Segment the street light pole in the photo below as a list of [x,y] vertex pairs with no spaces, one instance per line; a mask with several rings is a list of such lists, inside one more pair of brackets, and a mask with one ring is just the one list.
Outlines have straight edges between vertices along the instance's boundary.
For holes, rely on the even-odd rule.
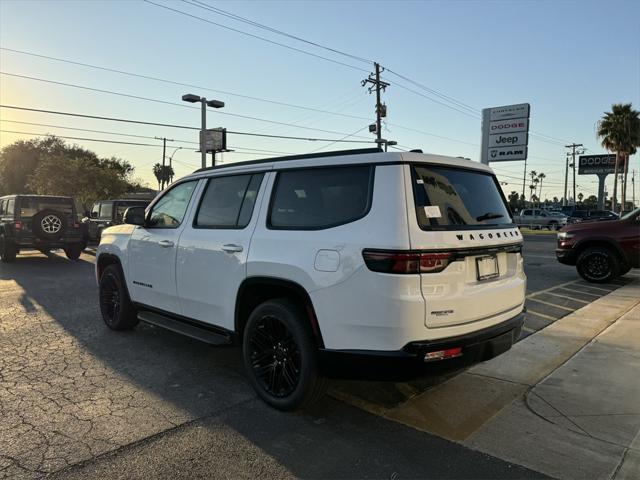
[[192,94],[186,94],[182,96],[182,100],[191,103],[201,102],[201,128],[199,141],[201,156],[201,168],[206,168],[206,152],[205,143],[206,121],[206,106],[209,106],[213,108],[222,108],[226,105],[224,102],[216,100],[208,100],[204,97],[202,97]]

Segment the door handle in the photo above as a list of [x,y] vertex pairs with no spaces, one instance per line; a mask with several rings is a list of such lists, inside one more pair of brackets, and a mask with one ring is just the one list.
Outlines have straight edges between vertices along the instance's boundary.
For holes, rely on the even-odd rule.
[[226,244],[222,246],[222,250],[228,253],[238,253],[243,251],[243,247],[241,245],[231,244]]
[[158,242],[159,246],[166,248],[172,247],[174,246],[174,242],[169,240],[162,240]]

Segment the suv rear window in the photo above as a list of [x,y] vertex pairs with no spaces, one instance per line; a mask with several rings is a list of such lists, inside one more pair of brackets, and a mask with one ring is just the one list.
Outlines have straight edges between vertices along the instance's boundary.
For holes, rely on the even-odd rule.
[[58,211],[64,214],[73,215],[73,204],[70,199],[58,198],[47,198],[25,197],[21,197],[19,201],[20,209],[20,218],[25,219],[30,218],[37,213],[45,209]]
[[412,171],[414,194],[418,223],[422,229],[444,229],[477,228],[491,226],[512,224],[512,219],[494,176],[485,172],[441,166],[425,165],[413,165]]
[[364,166],[320,168],[284,171],[279,173],[272,197],[269,219],[269,227],[276,229],[314,230],[334,227],[355,221],[365,216],[370,208],[373,182],[374,166]]

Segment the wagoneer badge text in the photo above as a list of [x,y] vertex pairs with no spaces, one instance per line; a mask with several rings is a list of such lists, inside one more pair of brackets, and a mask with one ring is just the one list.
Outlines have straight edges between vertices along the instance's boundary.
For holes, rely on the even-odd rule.
[[[507,238],[515,238],[520,237],[520,232],[517,230],[509,230],[511,231],[501,232],[480,233],[472,234],[474,233],[466,234],[466,240],[482,240],[491,239],[498,238],[496,239]],[[456,234],[457,239],[461,241],[465,241],[465,234]]]

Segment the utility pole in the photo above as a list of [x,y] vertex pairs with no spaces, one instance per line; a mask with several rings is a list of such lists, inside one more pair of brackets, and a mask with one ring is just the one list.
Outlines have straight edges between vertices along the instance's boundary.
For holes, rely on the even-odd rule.
[[524,170],[523,176],[522,195],[522,208],[524,209],[526,205],[525,204],[525,198],[526,200],[525,191],[526,182],[527,166],[527,161],[525,157]]
[[566,157],[565,166],[565,172],[564,191],[564,195],[562,201],[562,206],[567,206],[568,201],[567,200],[567,191],[568,171],[568,161],[569,157],[567,153]]
[[161,190],[163,190],[165,185],[165,170],[166,148],[166,142],[168,141],[172,142],[175,140],[171,139],[167,139],[166,137],[153,137],[158,140],[163,140],[163,145],[162,166],[162,173],[161,186]]
[[[376,122],[375,126],[376,142],[379,148],[382,148],[382,144],[385,144],[385,151],[386,149],[387,140],[382,139],[381,124],[382,118],[386,116],[386,105],[381,103],[381,92],[385,90],[390,84],[380,79],[380,75],[383,70],[379,63],[375,62],[375,73],[370,74],[367,79],[362,80],[361,84],[363,87],[368,84],[372,84],[368,88],[369,93],[372,93],[375,89],[376,95]],[[372,132],[372,126],[368,129]]]
[[632,204],[635,209],[635,168],[632,172]]
[[[573,178],[573,201],[575,206],[576,198],[576,191],[575,172],[576,168],[575,167],[575,163],[576,147],[582,147],[582,144],[577,144],[573,143],[573,144],[565,146],[565,148],[572,148],[572,154],[571,152],[572,158]],[[567,182],[567,170],[565,176],[565,196],[566,198]]]

